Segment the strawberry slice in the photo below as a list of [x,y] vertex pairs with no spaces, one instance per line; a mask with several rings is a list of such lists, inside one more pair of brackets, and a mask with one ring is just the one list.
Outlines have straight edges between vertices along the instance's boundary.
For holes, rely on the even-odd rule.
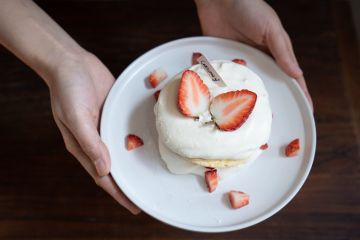
[[247,65],[246,61],[243,59],[233,59],[232,61],[235,63],[243,65]]
[[198,64],[198,58],[202,56],[202,53],[198,52],[194,52],[192,55],[192,65]]
[[155,92],[154,95],[156,102],[158,100],[161,90],[159,90]]
[[144,145],[143,140],[139,137],[133,134],[129,134],[127,137],[127,150],[129,150],[129,151],[139,147],[143,145]]
[[196,117],[200,114],[204,112],[208,109],[210,101],[210,95],[208,87],[204,84],[199,75],[195,72],[191,70],[186,70],[182,75],[180,86],[178,90],[178,107],[180,112],[184,115],[190,117]]
[[249,204],[249,195],[243,192],[239,191],[230,191],[228,194],[229,200],[231,205],[233,209],[236,209],[241,208]]
[[260,146],[261,151],[262,150],[264,150],[268,149],[268,144],[267,143]]
[[257,99],[257,95],[253,92],[245,89],[242,90],[232,91],[221,94],[215,97],[212,101],[210,105],[210,111],[218,128],[225,131],[232,131],[242,126],[242,125],[247,119],[250,115],[255,105]]
[[288,144],[285,150],[285,154],[287,157],[291,157],[296,156],[299,154],[300,148],[300,143],[299,138],[297,138],[295,139]]
[[148,80],[150,84],[153,88],[156,88],[158,84],[167,78],[167,73],[161,68],[159,68],[155,70],[149,75]]
[[213,192],[216,188],[218,184],[218,177],[216,168],[211,170],[207,170],[205,173],[205,179],[209,192]]

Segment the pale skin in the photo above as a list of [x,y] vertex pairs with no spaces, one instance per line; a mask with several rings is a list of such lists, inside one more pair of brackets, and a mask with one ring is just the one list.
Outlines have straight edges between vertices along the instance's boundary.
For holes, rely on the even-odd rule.
[[[77,43],[43,11],[34,2],[27,0],[0,0],[0,43],[12,52],[36,72],[45,81],[49,88],[53,115],[63,137],[67,149],[80,163],[94,180],[96,184],[102,188],[118,202],[134,214],[138,214],[141,210],[131,202],[121,191],[117,186],[109,173],[111,164],[109,153],[105,145],[100,138],[98,129],[101,109],[108,93],[115,79],[103,63],[95,56],[84,49]],[[296,79],[311,102],[301,70],[296,60],[290,40],[275,12],[263,0],[196,0],[201,26],[205,35],[221,37],[237,40],[254,46],[262,50],[269,50],[279,65],[288,75]]]

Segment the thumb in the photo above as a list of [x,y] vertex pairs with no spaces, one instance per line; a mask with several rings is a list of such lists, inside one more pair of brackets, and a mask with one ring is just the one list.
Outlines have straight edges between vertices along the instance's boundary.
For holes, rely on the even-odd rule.
[[102,141],[97,130],[96,124],[92,117],[87,114],[82,114],[74,121],[70,121],[71,123],[66,124],[66,125],[76,139],[80,146],[83,151],[91,161],[95,168],[99,176],[104,176],[108,174],[110,170],[110,156],[106,146]]
[[267,46],[277,62],[281,69],[291,77],[298,79],[302,77],[303,73],[299,66],[294,53],[290,39],[287,34],[282,27],[278,27],[281,29],[275,30],[271,30],[268,35],[266,41],[267,39]]
[[300,68],[294,53],[290,38],[283,28],[280,26],[275,30],[273,29],[269,31],[266,39],[266,43],[268,48],[275,59],[277,63],[284,72],[296,80],[301,88],[304,92],[313,110],[313,105],[312,100],[307,87],[306,82],[304,78],[302,70]]

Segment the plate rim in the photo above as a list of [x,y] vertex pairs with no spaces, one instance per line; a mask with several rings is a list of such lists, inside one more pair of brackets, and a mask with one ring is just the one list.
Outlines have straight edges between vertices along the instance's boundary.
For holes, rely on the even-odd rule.
[[[292,94],[296,99],[296,103],[303,103],[299,106],[305,106],[305,111],[302,118],[304,120],[309,120],[309,126],[311,130],[312,142],[310,150],[310,157],[304,173],[287,196],[270,210],[261,215],[243,223],[226,226],[213,227],[195,226],[193,225],[180,223],[175,220],[170,219],[166,217],[156,215],[149,209],[141,203],[133,201],[136,197],[124,191],[119,182],[114,176],[114,172],[111,168],[110,172],[115,182],[121,191],[144,212],[150,216],[166,224],[185,230],[197,232],[212,233],[228,232],[238,230],[255,225],[269,218],[286,206],[296,195],[304,184],[310,172],[314,161],[316,146],[316,127],[312,109],[304,93],[295,79],[288,77],[294,81],[289,81],[290,87],[300,95],[300,99],[297,99],[294,91]],[[125,76],[141,61],[149,55],[164,48],[168,48],[174,45],[183,44],[193,41],[202,41],[216,43],[226,43],[237,44],[243,47],[251,48],[252,51],[257,51],[264,57],[272,61],[274,60],[271,57],[259,50],[253,47],[237,41],[222,38],[203,36],[193,36],[169,41],[147,51],[138,57],[133,61],[120,73],[108,94],[103,107],[100,120],[100,137],[106,146],[106,142],[105,123],[109,121],[109,117],[111,114],[110,107],[116,97],[116,94],[120,88],[126,85],[129,80],[125,81],[118,81]]]

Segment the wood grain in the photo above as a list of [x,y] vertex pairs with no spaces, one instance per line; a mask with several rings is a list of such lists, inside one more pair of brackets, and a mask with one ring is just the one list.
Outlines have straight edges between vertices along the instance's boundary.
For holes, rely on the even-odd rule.
[[[318,138],[316,157],[310,176],[297,196],[280,212],[266,221],[244,230],[220,234],[207,234],[190,232],[174,228],[162,223],[143,213],[138,216],[133,216],[121,207],[94,184],[74,158],[66,152],[61,136],[52,118],[47,87],[32,71],[4,49],[0,47],[0,105],[2,112],[0,116],[0,133],[2,173],[0,177],[0,239],[279,239],[337,239],[360,239],[360,199],[359,146],[356,141],[352,111],[344,84],[344,79],[341,66],[343,60],[340,56],[333,14],[334,6],[331,1],[324,0],[314,1],[307,0],[291,1],[268,1],[279,14],[293,41],[298,58],[306,77],[314,101]],[[194,3],[190,1],[46,1],[37,1],[46,11],[84,47],[98,56],[112,72],[116,76],[132,61],[146,51],[160,44],[174,39],[201,34]]]

